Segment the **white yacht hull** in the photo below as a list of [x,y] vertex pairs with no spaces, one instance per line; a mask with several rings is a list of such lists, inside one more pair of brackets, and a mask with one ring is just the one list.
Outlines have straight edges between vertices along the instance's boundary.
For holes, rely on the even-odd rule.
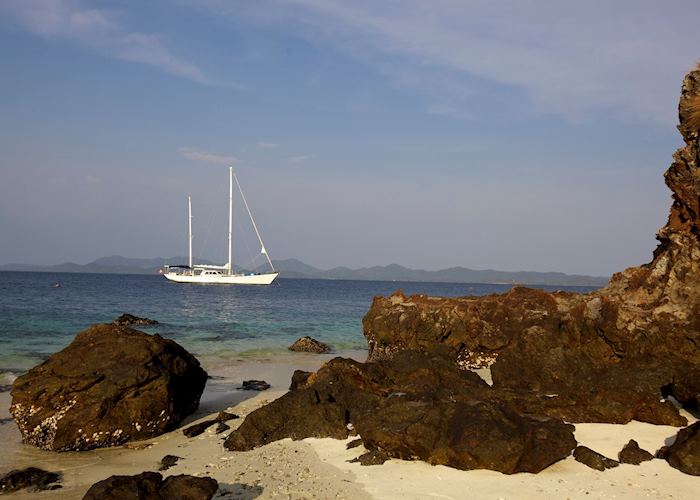
[[243,285],[270,285],[275,279],[280,274],[276,272],[272,273],[246,275],[242,274],[236,275],[193,275],[181,274],[169,272],[162,275],[169,280],[179,283],[208,284]]

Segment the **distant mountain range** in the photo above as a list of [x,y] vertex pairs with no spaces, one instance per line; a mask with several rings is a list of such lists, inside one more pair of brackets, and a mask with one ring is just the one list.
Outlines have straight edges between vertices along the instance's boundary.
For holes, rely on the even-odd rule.
[[[490,270],[477,270],[461,267],[456,267],[435,271],[412,269],[395,264],[355,269],[344,267],[337,267],[327,270],[321,270],[295,259],[275,260],[275,266],[281,277],[292,278],[354,280],[387,281],[451,282],[458,283],[512,283],[536,285],[573,286],[603,286],[607,284],[609,277],[599,277],[551,272],[532,272],[524,271],[514,272]],[[154,274],[165,264],[182,264],[187,262],[187,257],[158,258],[144,259],[111,256],[100,258],[85,265],[70,263],[46,266],[19,264],[0,265],[0,271],[61,272],[88,273],[138,274]],[[212,264],[211,262],[199,260],[200,264]]]

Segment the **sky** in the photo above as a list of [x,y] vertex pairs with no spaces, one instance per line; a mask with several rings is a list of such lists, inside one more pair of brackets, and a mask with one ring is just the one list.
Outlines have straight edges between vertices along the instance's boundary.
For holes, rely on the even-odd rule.
[[[548,271],[604,275],[649,261],[656,243],[653,235],[666,221],[671,199],[662,177],[682,139],[676,130],[678,97],[683,76],[700,59],[700,2],[609,1],[305,0],[154,0],[150,2],[61,0],[0,0],[0,263],[87,263],[101,256],[164,257],[187,254],[187,195],[192,195],[195,256],[224,263],[226,258],[227,165],[234,166],[272,259],[296,258],[320,268],[397,264],[431,270],[459,266],[481,269]],[[236,207],[235,261],[242,265],[260,263],[257,243],[244,216]]]

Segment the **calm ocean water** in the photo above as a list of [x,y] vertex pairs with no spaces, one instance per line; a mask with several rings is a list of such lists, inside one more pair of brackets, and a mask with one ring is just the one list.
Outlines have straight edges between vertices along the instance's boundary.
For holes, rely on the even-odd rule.
[[[361,321],[375,295],[388,295],[400,287],[407,294],[419,293],[447,296],[481,295],[506,292],[511,285],[283,279],[269,287],[244,287],[174,284],[157,275],[130,275],[0,272],[0,385],[11,382],[13,375],[25,371],[67,345],[78,332],[94,323],[110,322],[124,312],[159,320],[160,326],[140,328],[173,339],[197,356],[236,357],[269,356],[286,352],[286,347],[301,336],[308,335],[331,345],[338,350],[366,348]],[[549,289],[566,289],[574,291],[591,291],[592,287],[542,287]],[[60,288],[51,287],[56,282],[62,283]]]

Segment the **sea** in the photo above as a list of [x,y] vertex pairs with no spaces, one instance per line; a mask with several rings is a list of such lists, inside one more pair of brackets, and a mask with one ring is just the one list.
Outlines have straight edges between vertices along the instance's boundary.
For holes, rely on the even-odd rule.
[[[367,349],[361,322],[375,295],[390,295],[399,288],[405,293],[456,297],[508,292],[512,285],[298,279],[278,278],[273,285],[260,287],[178,284],[170,282],[158,275],[84,274],[72,273],[0,272],[0,386],[7,386],[19,375],[68,345],[77,333],[95,323],[106,323],[125,313],[157,320],[160,325],[136,328],[172,339],[199,358],[236,359],[257,359],[285,355],[288,346],[300,337],[308,335],[331,346],[338,352]],[[593,291],[594,287],[541,286],[546,290]]]

